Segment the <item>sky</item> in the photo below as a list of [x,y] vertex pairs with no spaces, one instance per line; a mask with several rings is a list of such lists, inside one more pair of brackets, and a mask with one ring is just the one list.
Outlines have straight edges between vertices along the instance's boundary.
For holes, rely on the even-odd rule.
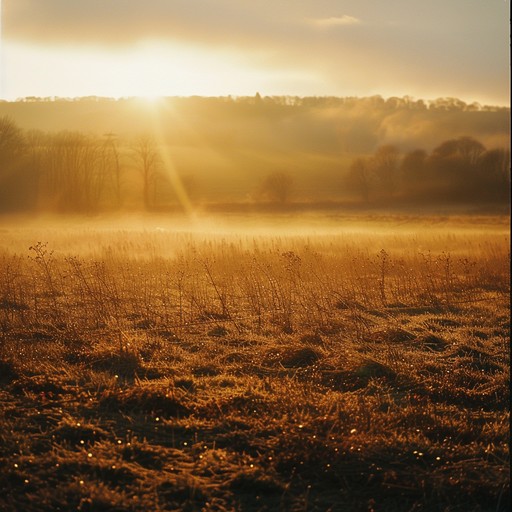
[[509,106],[510,102],[510,0],[258,0],[65,0],[0,0],[2,6],[0,56],[0,98],[11,100],[28,96],[49,96],[72,97],[96,95],[114,97],[137,96],[204,96],[287,95],[310,96],[409,96],[425,99],[456,97],[468,102]]

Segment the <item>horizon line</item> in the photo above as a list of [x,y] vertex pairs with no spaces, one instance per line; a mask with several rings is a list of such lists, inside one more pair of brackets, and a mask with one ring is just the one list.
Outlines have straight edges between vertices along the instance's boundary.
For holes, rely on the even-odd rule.
[[231,99],[235,100],[240,99],[259,98],[263,99],[267,98],[320,99],[356,99],[360,100],[365,99],[380,98],[385,102],[392,99],[407,100],[413,103],[424,101],[427,106],[439,100],[454,100],[468,106],[478,106],[482,108],[489,107],[510,109],[510,103],[506,104],[492,103],[482,103],[477,100],[470,101],[461,99],[455,96],[439,96],[435,98],[418,98],[410,95],[394,96],[384,96],[380,94],[366,95],[359,96],[355,95],[302,95],[282,94],[262,95],[258,92],[252,95],[239,95],[235,94],[217,95],[200,95],[196,94],[186,95],[138,95],[116,96],[94,95],[66,96],[41,96],[31,95],[19,97],[15,99],[0,98],[0,103],[18,103],[43,102],[101,100],[114,101],[141,100],[151,102],[160,100],[177,99]]

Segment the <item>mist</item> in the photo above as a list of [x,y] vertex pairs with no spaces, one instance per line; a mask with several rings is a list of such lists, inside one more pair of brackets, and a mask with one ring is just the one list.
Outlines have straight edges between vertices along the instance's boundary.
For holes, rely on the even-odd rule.
[[20,102],[0,102],[0,208],[1,212],[83,214],[129,211],[198,213],[203,212],[296,212],[308,210],[397,208],[408,209],[419,200],[422,209],[436,207],[506,208],[509,200],[509,151],[510,125],[508,108],[467,104],[451,97],[430,101],[395,98],[263,97],[258,94],[252,97],[211,97],[161,98],[151,102],[136,98],[117,100],[105,98],[54,99],[28,98]]
[[117,100],[97,97],[72,99],[34,98],[0,104],[0,489],[0,510],[219,510],[396,510],[398,502],[408,510],[501,510],[509,500],[510,238],[510,109],[466,103],[450,97],[431,101],[406,98],[267,97],[258,94],[248,97],[203,97]]

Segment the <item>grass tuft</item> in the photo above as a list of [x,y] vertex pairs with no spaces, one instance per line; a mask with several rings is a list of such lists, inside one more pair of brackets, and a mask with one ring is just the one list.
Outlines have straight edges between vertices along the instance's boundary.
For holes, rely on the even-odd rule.
[[65,253],[81,237],[45,232],[58,247],[50,253],[42,243],[34,246],[40,259],[26,258],[27,240],[42,233],[5,230],[2,262],[16,273],[1,273],[0,342],[0,508],[1,512],[106,511],[210,511],[215,512],[409,510],[503,512],[510,507],[510,309],[509,246],[502,231],[478,231],[473,223],[445,231],[386,232],[304,237],[175,234],[170,231],[82,232],[87,250],[78,258]]

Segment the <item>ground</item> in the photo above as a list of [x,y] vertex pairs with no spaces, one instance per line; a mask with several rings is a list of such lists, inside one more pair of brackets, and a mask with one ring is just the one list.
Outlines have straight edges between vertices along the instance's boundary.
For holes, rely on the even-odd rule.
[[509,387],[510,293],[508,220],[504,219],[428,219],[424,221],[388,218],[368,221],[365,228],[331,225],[330,231],[264,233],[257,231],[177,231],[161,225],[132,230],[116,225],[52,227],[3,225],[0,259],[0,510],[10,511],[276,511],[394,511],[398,510],[481,511],[509,510]]

